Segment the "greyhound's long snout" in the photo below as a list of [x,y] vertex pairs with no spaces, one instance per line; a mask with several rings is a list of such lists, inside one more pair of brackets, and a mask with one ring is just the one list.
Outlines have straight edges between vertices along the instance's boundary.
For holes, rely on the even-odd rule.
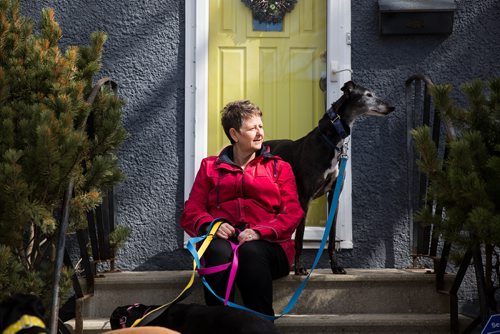
[[387,113],[386,114],[392,113],[395,109],[396,108],[392,106],[388,106],[387,109]]
[[370,108],[368,114],[367,112],[368,115],[377,116],[385,116],[391,113],[395,110],[395,107],[384,104],[380,104],[377,108]]

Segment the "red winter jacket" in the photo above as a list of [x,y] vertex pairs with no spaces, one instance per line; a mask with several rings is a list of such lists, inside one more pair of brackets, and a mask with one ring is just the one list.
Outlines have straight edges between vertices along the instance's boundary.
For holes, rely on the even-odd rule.
[[260,233],[261,239],[279,243],[284,250],[291,266],[295,252],[294,242],[291,238],[304,213],[299,203],[294,175],[291,166],[280,158],[271,154],[267,147],[263,147],[256,157],[243,169],[232,162],[232,146],[227,146],[218,157],[210,157],[203,159],[184,209],[180,222],[183,229],[191,236],[201,235],[199,228],[217,218],[225,218],[234,226],[251,228]]

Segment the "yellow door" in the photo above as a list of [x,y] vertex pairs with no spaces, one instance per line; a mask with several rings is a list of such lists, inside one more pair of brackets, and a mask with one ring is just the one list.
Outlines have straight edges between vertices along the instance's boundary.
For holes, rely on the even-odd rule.
[[[263,110],[263,121],[266,139],[297,139],[305,135],[314,128],[325,110],[325,96],[319,86],[319,80],[326,70],[326,64],[323,56],[326,49],[326,0],[299,0],[292,11],[286,14],[280,31],[264,31],[258,27],[254,27],[251,11],[241,0],[210,0],[210,8],[208,94],[209,98],[208,113],[208,155],[217,155],[223,147],[229,144],[220,124],[220,112],[226,103],[238,99],[250,99]],[[307,218],[307,225],[323,226],[326,220],[325,199],[313,203]]]

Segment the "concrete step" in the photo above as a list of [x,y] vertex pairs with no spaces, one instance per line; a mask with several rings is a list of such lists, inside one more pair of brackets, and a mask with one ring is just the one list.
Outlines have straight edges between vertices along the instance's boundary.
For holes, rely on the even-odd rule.
[[[396,333],[415,334],[432,334],[450,333],[450,326],[449,315],[445,314],[396,314],[349,314],[333,315],[319,314],[297,315],[288,315],[278,319],[275,323],[281,334],[305,334],[312,333],[316,334],[331,333],[356,334],[392,334]],[[84,321],[84,334],[97,334],[110,329],[108,319],[91,319]],[[461,329],[465,328],[470,321],[470,319],[460,316]],[[74,320],[67,323],[70,328],[74,328]]]
[[[301,334],[306,333],[323,334],[332,333],[355,334],[403,334],[430,334],[428,333],[439,334],[450,333],[450,320],[448,314],[421,314],[396,313],[392,314],[350,314],[328,315],[291,315],[277,321],[276,324],[282,334]],[[460,319],[461,328],[464,328],[471,320],[461,316]]]
[[[334,314],[338,315],[353,314],[445,314],[449,312],[449,297],[435,291],[435,275],[419,270],[379,269],[347,269],[347,275],[332,275],[329,270],[319,269],[314,272],[301,295],[291,314]],[[95,295],[85,301],[83,309],[84,319],[108,318],[117,306],[136,303],[152,304],[163,304],[174,299],[187,283],[191,275],[189,271],[162,271],[160,272],[129,272],[107,273],[95,279]],[[274,307],[276,312],[281,312],[288,303],[291,297],[304,278],[294,274],[274,282]],[[197,279],[191,295],[183,302],[190,303],[203,303],[201,283]],[[451,274],[447,279],[452,280]]]

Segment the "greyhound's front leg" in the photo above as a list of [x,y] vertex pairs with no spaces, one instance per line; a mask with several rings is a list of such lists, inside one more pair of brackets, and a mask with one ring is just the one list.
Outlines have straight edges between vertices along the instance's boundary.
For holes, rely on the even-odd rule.
[[[337,207],[334,218],[332,223],[332,227],[330,231],[328,245],[328,251],[330,262],[330,266],[333,274],[347,274],[344,268],[338,265],[337,258],[337,253],[335,245],[337,220],[339,207]],[[330,204],[331,202],[332,192],[328,192],[328,198]]]
[[338,265],[337,256],[337,252],[335,246],[335,230],[332,228],[329,238],[328,247],[328,251],[330,262],[330,266],[333,274],[346,274],[346,272],[344,268]]
[[308,273],[303,264],[301,256],[303,244],[304,231],[305,227],[305,217],[304,217],[297,228],[295,234],[295,252],[296,250],[295,258],[295,262],[294,267],[295,271],[295,275],[307,275]]

